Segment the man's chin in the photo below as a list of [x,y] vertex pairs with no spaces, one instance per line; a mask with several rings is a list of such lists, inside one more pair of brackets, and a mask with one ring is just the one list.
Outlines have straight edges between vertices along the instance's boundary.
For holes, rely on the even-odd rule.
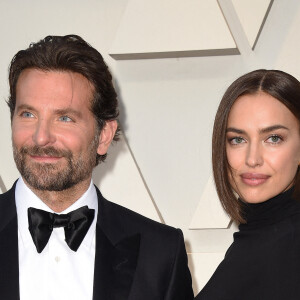
[[68,181],[57,180],[47,181],[43,180],[43,181],[39,178],[35,178],[33,177],[27,178],[23,176],[24,179],[29,187],[32,189],[40,191],[47,191],[51,192],[56,191],[63,191],[68,189],[74,185],[73,183],[68,180]]
[[58,168],[55,165],[46,163],[39,163],[29,166],[29,165],[24,169],[19,170],[22,176],[30,187],[37,190],[44,191],[61,191],[65,190],[69,188],[73,185],[71,173],[67,168]]

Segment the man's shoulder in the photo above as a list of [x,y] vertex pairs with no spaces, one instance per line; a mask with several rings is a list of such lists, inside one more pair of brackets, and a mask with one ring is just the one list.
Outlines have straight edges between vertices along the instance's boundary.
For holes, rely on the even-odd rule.
[[135,226],[140,226],[145,230],[161,230],[167,233],[177,231],[175,228],[165,224],[159,222],[144,216],[138,213],[120,205],[105,199],[104,201],[106,202],[107,206],[109,206],[111,211],[115,213],[120,219],[125,220]]
[[[104,200],[105,211],[104,216],[106,218],[104,228],[110,229],[104,232],[109,232],[113,231],[113,237],[122,237],[139,235],[142,242],[143,248],[145,250],[144,255],[150,255],[151,258],[154,253],[159,253],[161,261],[173,261],[178,251],[184,247],[184,238],[181,230],[155,221],[129,209],[112,202],[105,199]],[[104,215],[99,212],[100,218]]]
[[0,205],[4,202],[10,199],[14,198],[15,184],[14,184],[12,188],[5,192],[0,194]]
[[129,233],[133,233],[138,232],[150,239],[159,237],[163,239],[165,238],[169,240],[176,240],[180,237],[182,237],[182,233],[180,229],[177,229],[173,227],[156,221],[142,215],[127,208],[115,203],[108,200],[102,197],[99,209],[100,217],[105,218],[104,223],[110,223],[112,226],[121,228]]
[[6,192],[2,194],[0,194],[0,231],[2,230],[3,226],[5,226],[12,218],[16,216],[15,196],[15,185],[14,183],[13,187]]

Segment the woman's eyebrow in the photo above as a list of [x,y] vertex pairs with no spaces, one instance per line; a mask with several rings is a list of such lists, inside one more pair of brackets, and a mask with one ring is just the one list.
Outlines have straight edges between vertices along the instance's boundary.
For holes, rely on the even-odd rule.
[[267,133],[275,130],[282,129],[289,130],[288,128],[282,125],[278,124],[275,125],[274,125],[264,128],[260,129],[260,131],[258,132],[263,133]]
[[[261,129],[260,128],[259,133],[265,133],[272,132],[272,131],[280,129],[289,130],[288,128],[282,125],[278,124],[270,126]],[[247,133],[243,130],[232,127],[230,127],[226,129],[226,132],[231,132],[239,134],[243,134]]]
[[243,130],[232,127],[230,127],[226,129],[226,132],[232,132],[240,134],[245,134],[245,131]]

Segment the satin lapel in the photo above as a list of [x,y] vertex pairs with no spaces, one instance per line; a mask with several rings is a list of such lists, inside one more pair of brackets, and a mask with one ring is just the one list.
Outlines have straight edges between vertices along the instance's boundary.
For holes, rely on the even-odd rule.
[[[96,229],[96,252],[94,278],[94,291],[93,300],[127,300],[129,296],[137,264],[140,245],[140,235],[136,234],[129,236],[125,236],[123,231],[121,235],[121,228],[120,231],[119,240],[116,235],[116,226],[111,231],[110,228],[115,223],[110,221],[117,216],[109,214],[109,208],[108,211],[99,198],[99,212],[98,221]],[[109,222],[104,221],[109,219]]]
[[112,245],[103,232],[101,228],[97,226],[96,233],[96,251],[94,277],[94,291],[93,300],[99,300],[103,299],[108,300],[126,300],[128,299],[136,268],[140,242],[140,236],[136,235],[123,240],[116,245]]
[[19,274],[18,251],[18,238],[17,217],[15,203],[14,191],[14,187],[6,193],[1,195],[0,202],[0,299],[11,300],[19,300]]
[[140,241],[140,235],[135,235],[120,242],[116,245],[112,256],[113,280],[113,284],[111,292],[114,296],[113,299],[116,300],[124,299],[128,299],[134,276],[136,268],[139,251]]

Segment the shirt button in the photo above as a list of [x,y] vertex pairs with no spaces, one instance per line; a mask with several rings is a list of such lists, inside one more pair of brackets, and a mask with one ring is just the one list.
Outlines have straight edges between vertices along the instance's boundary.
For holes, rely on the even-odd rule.
[[59,260],[61,260],[59,256],[57,256],[56,255],[55,260],[57,263],[61,261]]

